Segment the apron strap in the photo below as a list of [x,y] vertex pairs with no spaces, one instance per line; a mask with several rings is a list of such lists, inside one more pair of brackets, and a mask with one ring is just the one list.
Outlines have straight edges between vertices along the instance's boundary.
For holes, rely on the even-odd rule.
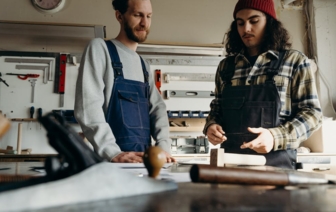
[[[111,60],[112,66],[114,71],[114,75],[117,77],[123,77],[123,69],[122,71],[123,66],[120,60],[119,55],[115,46],[112,41],[109,40],[104,42],[106,43],[108,49]],[[149,75],[146,69],[146,67],[144,61],[141,56],[140,56],[142,67],[145,83],[148,83]]]
[[142,57],[140,56],[142,66],[144,78],[145,83],[148,83],[149,79],[149,73],[148,73],[146,68],[145,63]]
[[105,41],[106,44],[108,49],[111,60],[111,63],[114,71],[114,75],[117,77],[123,77],[123,69],[122,71],[123,66],[121,62],[116,48],[112,41]]

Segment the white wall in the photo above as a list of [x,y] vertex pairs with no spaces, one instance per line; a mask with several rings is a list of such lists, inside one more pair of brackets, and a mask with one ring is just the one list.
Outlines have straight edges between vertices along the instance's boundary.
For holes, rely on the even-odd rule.
[[[236,0],[165,0],[152,0],[153,14],[151,32],[148,38],[148,43],[169,43],[180,44],[203,45],[221,45],[225,34],[233,19],[233,11]],[[75,25],[102,25],[106,26],[107,38],[112,38],[116,36],[119,30],[119,26],[114,16],[114,11],[111,4],[112,0],[66,0],[66,5],[62,10],[54,14],[44,14],[36,10],[31,4],[31,0],[0,0],[0,21],[13,21],[24,22],[47,23],[61,23]],[[279,19],[282,20],[291,33],[295,48],[299,50],[304,50],[304,21],[301,10],[283,9],[279,0],[275,0],[276,10]]]
[[336,10],[336,1],[332,0],[313,0],[314,5],[316,32],[316,42],[317,56],[319,71],[319,78],[321,98],[322,110],[325,116],[330,117],[336,118],[335,107],[336,109],[336,82],[335,84],[336,74],[335,58],[336,52]]

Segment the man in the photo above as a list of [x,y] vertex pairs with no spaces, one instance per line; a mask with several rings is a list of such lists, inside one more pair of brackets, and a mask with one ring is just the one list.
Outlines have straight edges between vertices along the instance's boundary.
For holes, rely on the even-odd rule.
[[211,110],[203,131],[213,145],[221,144],[226,152],[253,154],[264,154],[268,165],[290,168],[295,168],[296,154],[294,150],[314,132],[321,125],[322,115],[313,76],[308,58],[301,52],[290,49],[291,45],[287,31],[277,19],[273,0],[238,0],[233,14],[234,18],[226,40],[227,57],[221,61],[217,69],[216,78],[215,98],[210,105]]
[[126,162],[137,163],[142,162],[143,153],[151,144],[151,135],[156,142],[156,145],[165,150],[167,162],[176,161],[170,155],[169,127],[165,104],[155,86],[149,67],[136,52],[137,44],[146,40],[151,23],[152,9],[150,0],[113,0],[112,4],[115,10],[115,16],[120,24],[120,32],[116,38],[106,42],[101,39],[93,39],[86,48],[82,58],[77,81],[75,103],[75,116],[81,127],[85,136],[90,142],[98,154],[112,162]]

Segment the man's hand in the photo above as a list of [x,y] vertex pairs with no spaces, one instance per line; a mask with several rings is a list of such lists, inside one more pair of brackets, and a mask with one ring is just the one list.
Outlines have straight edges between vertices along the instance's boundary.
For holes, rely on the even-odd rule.
[[209,141],[214,145],[220,144],[228,139],[223,135],[225,134],[221,126],[217,124],[213,124],[208,127],[206,135],[207,135]]
[[176,162],[176,159],[172,157],[169,153],[165,152],[166,156],[166,161],[167,163]]
[[257,152],[258,153],[266,153],[270,152],[273,148],[274,144],[274,140],[273,136],[270,131],[264,128],[252,128],[248,127],[248,131],[255,134],[259,134],[259,136],[255,139],[247,143],[245,141],[243,145],[241,145],[241,149],[244,149],[249,148]]
[[143,152],[122,152],[112,159],[111,162],[124,163],[141,163],[143,162],[143,158],[142,158],[144,154]]

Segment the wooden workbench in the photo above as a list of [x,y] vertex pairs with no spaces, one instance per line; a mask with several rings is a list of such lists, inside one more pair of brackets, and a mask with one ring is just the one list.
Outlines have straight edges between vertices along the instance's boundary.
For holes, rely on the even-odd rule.
[[[316,212],[335,211],[336,207],[336,201],[334,200],[336,195],[336,185],[330,185],[294,186],[281,187],[269,186],[253,186],[231,185],[205,184],[186,182],[178,183],[178,190],[174,191],[112,199],[73,205],[67,205],[33,211],[55,212],[62,211],[116,211],[120,212],[129,211],[134,211],[167,212],[172,211],[176,212],[183,211],[197,212],[202,211],[299,211],[312,211]],[[1,162],[0,167],[12,167],[11,170],[0,171],[0,173],[25,174],[36,174],[29,168],[36,166],[43,166],[43,162]],[[170,171],[188,172],[189,166],[184,165],[176,167],[174,164]],[[331,167],[331,170],[325,171],[323,173],[336,175],[336,167]]]

